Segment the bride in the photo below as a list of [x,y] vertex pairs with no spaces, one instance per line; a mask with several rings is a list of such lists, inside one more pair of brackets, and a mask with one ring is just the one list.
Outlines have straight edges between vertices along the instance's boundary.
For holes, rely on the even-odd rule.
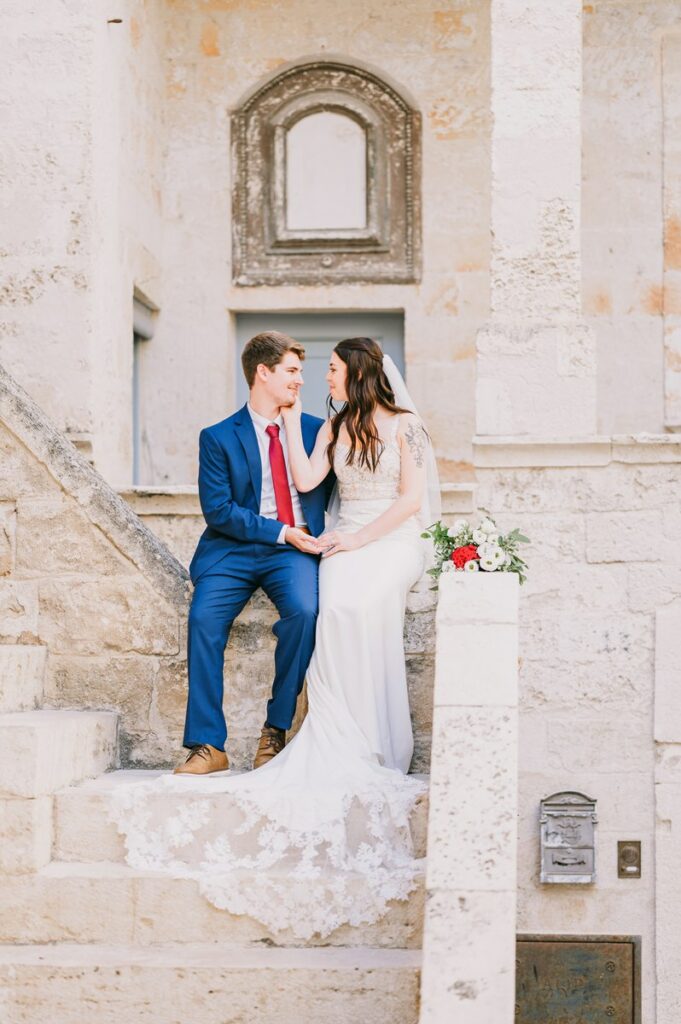
[[416,886],[423,864],[414,855],[408,819],[425,785],[407,774],[413,749],[403,644],[403,628],[407,593],[424,573],[426,549],[420,534],[436,512],[437,482],[433,451],[395,365],[372,339],[358,338],[339,342],[331,357],[327,378],[331,399],[344,404],[320,429],[313,453],[306,456],[300,428],[300,403],[281,411],[285,418],[292,475],[298,491],[314,489],[333,467],[338,482],[332,498],[319,575],[319,608],[314,652],[306,675],[308,713],[297,735],[277,756],[253,772],[206,777],[162,776],[153,782],[124,787],[112,796],[111,814],[125,838],[129,865],[196,879],[204,896],[217,907],[257,919],[274,932],[290,928],[296,937],[326,936],[344,923],[355,925],[377,921],[392,899],[405,899]]

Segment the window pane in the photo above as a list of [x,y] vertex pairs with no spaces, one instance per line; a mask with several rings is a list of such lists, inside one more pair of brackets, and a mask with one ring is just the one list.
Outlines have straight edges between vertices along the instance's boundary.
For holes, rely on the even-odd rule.
[[286,221],[289,230],[340,229],[364,228],[366,224],[366,137],[363,128],[354,120],[341,114],[330,112],[318,112],[301,119],[288,131],[286,139]]

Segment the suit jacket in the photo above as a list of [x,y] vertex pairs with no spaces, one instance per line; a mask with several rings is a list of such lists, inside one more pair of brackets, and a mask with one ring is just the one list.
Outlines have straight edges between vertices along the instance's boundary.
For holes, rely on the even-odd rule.
[[[207,525],[200,539],[189,568],[193,583],[209,568],[240,544],[252,542],[276,545],[283,523],[278,520],[259,515],[262,480],[261,460],[254,426],[246,405],[226,419],[201,431],[199,441],[199,494],[202,511]],[[324,514],[333,483],[331,472],[325,480],[312,491],[298,494],[308,527],[316,537],[324,531]],[[304,447],[308,454],[312,453],[322,419],[303,413],[301,423]]]

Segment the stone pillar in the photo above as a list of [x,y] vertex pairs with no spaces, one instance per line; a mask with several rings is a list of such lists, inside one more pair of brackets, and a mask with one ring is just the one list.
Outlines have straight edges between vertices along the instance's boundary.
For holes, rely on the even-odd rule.
[[492,0],[492,204],[491,319],[478,335],[476,411],[478,435],[541,435],[555,437],[596,433],[596,371],[594,335],[581,318],[581,254],[580,235],[582,48],[581,0]]
[[669,34],[662,40],[663,181],[664,251],[663,276],[663,306],[665,349],[665,428],[681,432],[681,35]]
[[512,1024],[514,1019],[515,968],[517,823],[517,769],[518,579],[513,573],[478,574],[452,573],[441,579],[437,618],[436,672],[431,773],[420,1024]]
[[681,905],[681,878],[678,871],[681,858],[681,705],[678,694],[679,665],[681,661],[681,604],[677,603],[658,609],[656,616],[654,724],[655,752],[655,897],[657,1001],[657,1021],[675,1021],[681,1019],[681,977],[679,973],[679,909]]

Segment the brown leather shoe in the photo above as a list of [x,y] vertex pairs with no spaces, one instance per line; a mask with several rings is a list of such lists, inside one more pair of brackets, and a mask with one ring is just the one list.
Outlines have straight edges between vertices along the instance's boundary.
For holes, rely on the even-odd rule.
[[261,735],[252,768],[256,769],[268,762],[278,754],[279,754],[284,747],[286,742],[286,731],[274,727],[264,726],[261,731]]
[[226,753],[208,744],[203,744],[192,747],[184,763],[174,770],[174,774],[196,775],[204,775],[229,770],[229,762]]

